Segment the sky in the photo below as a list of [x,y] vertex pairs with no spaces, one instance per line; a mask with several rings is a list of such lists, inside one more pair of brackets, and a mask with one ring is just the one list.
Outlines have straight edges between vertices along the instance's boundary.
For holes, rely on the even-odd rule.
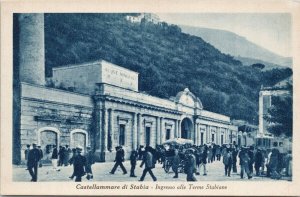
[[161,20],[171,24],[184,25],[217,29],[225,30],[233,32],[241,36],[246,37],[250,41],[259,45],[281,56],[288,57],[292,56],[292,42],[291,31],[292,19],[290,14],[286,13],[239,13],[230,14],[228,13],[200,13],[202,14],[194,13],[156,13],[160,18]]

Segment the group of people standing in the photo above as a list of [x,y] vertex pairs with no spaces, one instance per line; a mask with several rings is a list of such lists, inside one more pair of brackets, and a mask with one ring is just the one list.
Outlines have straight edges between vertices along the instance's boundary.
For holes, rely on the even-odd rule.
[[[71,150],[68,145],[64,146],[60,146],[58,150],[56,145],[48,145],[46,148],[47,159],[51,159],[51,162],[54,170],[60,171],[59,166],[64,166],[73,165],[73,173],[69,178],[73,179],[75,176],[75,181],[77,182],[81,181],[83,175],[87,175],[87,179],[93,179],[92,166],[95,162],[94,155],[90,147],[85,148],[87,149],[86,153],[83,156],[82,153],[83,147],[76,147]],[[36,145],[37,144],[32,144],[32,149],[29,144],[24,152],[27,166],[27,169],[32,178],[31,181],[36,182],[38,178],[38,167],[42,167],[41,161],[44,155],[41,147]]]
[[[137,177],[135,171],[138,160],[141,160],[140,167],[145,166],[139,181],[143,181],[148,172],[154,181],[158,181],[153,172],[157,163],[161,163],[163,168],[167,165],[170,165],[175,174],[172,178],[178,178],[179,172],[185,172],[187,181],[197,181],[195,175],[200,175],[203,168],[202,176],[207,176],[207,164],[222,160],[224,166],[225,176],[231,177],[231,172],[237,173],[237,163],[239,159],[240,171],[240,178],[243,180],[245,173],[250,180],[254,175],[254,169],[256,176],[266,176],[275,179],[280,179],[284,169],[286,176],[291,176],[292,166],[292,155],[290,150],[288,153],[283,154],[275,147],[268,150],[257,148],[253,146],[247,147],[240,147],[230,144],[220,146],[214,144],[197,146],[189,144],[183,145],[171,145],[167,146],[157,145],[155,149],[150,146],[141,146],[136,150],[132,151],[130,157],[130,177]],[[77,182],[81,181],[85,175],[88,180],[93,179],[92,165],[95,163],[95,156],[90,147],[86,148],[86,153],[82,154],[84,148],[80,147],[70,149],[67,145],[58,149],[54,144],[50,150],[45,152],[51,157],[53,167],[56,171],[60,171],[59,166],[64,166],[73,165],[73,173],[69,178],[73,179]],[[38,166],[42,167],[41,160],[43,157],[43,152],[39,146],[32,144],[32,150],[28,144],[24,154],[27,161],[27,168],[32,178],[31,181],[37,181]],[[117,146],[116,149],[115,163],[109,174],[114,174],[119,165],[124,174],[128,173],[123,163],[125,160],[125,152],[122,146]]]

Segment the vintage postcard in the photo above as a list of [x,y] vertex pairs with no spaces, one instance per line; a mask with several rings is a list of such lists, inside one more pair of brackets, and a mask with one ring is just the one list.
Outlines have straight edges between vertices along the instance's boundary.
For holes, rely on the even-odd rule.
[[6,195],[188,195],[275,195],[285,196],[299,195],[299,152],[300,144],[298,131],[299,61],[300,1],[279,0],[261,1],[137,1],[1,1],[1,194]]

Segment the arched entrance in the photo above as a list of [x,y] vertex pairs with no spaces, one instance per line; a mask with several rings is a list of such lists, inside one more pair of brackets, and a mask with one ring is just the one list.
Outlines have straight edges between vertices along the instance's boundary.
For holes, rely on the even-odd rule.
[[60,131],[58,129],[51,127],[43,127],[38,130],[38,145],[40,145],[43,152],[43,156],[42,160],[51,160],[51,154],[53,145],[54,145],[58,146],[59,144]]
[[72,148],[76,148],[77,146],[81,146],[83,148],[83,152],[85,152],[86,147],[88,144],[88,135],[87,131],[80,129],[75,129],[70,132],[70,147]]
[[191,120],[188,118],[184,118],[181,123],[181,138],[187,139],[191,139],[192,137],[193,128],[193,124]]

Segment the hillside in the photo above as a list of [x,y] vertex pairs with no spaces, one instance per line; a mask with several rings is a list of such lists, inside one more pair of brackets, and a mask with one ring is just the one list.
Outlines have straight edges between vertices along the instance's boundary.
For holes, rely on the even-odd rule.
[[279,66],[281,65],[271,63],[256,59],[248,58],[238,56],[236,57],[235,58],[235,59],[241,61],[244,66],[251,66],[251,65],[259,63],[265,65],[265,66],[264,70],[268,70],[276,68],[281,69],[286,68],[283,66]]
[[180,26],[183,32],[200,37],[214,46],[222,52],[237,57],[256,59],[271,63],[276,65],[280,65],[286,67],[292,67],[292,59],[289,57],[283,57],[272,52],[247,40],[246,38],[231,32],[223,30],[205,28],[186,26]]
[[134,24],[125,20],[124,14],[45,14],[46,71],[47,76],[51,76],[51,68],[59,66],[103,59],[140,73],[139,78],[140,91],[144,91],[152,95],[164,98],[169,98],[187,87],[202,100],[204,108],[211,111],[228,115],[235,119],[242,119],[257,123],[258,93],[261,85],[272,85],[292,74],[291,69],[277,69],[265,72],[243,65],[232,57],[224,54],[199,37],[182,33],[180,27],[164,23],[157,26],[151,23]]

